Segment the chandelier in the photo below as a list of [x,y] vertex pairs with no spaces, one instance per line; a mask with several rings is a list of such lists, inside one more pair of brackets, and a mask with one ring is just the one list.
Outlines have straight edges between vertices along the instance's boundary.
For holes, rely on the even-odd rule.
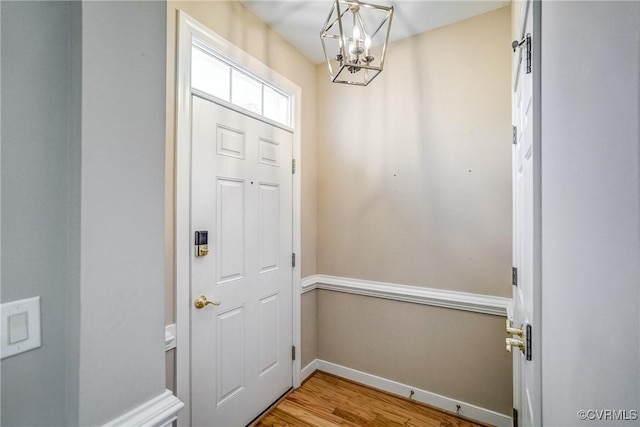
[[320,34],[322,44],[331,80],[336,83],[366,86],[383,70],[385,56],[394,8],[390,7],[375,5],[354,0],[335,0],[326,22]]

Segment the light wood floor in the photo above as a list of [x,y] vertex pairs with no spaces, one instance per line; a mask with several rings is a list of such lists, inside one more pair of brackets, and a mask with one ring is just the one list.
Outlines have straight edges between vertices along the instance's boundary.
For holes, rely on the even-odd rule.
[[333,427],[337,426],[396,427],[470,427],[483,426],[434,409],[414,401],[396,396],[319,371],[317,371],[298,389],[293,391],[270,411],[254,424],[257,427]]

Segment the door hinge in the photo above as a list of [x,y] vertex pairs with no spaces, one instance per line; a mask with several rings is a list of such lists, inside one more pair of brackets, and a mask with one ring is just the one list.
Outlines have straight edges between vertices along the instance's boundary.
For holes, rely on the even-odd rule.
[[295,174],[296,172],[296,159],[292,159],[292,174]]
[[518,410],[515,408],[513,408],[512,418],[513,420],[512,426],[514,427],[518,427]]
[[527,362],[532,360],[532,337],[531,339],[532,331],[532,327],[530,324],[526,324],[525,343],[525,354]]
[[296,347],[294,346],[292,346],[292,354],[291,352],[292,360],[294,360],[295,362],[296,358]]
[[512,144],[517,144],[517,128],[516,126],[512,126]]
[[512,267],[512,285],[517,287],[518,283],[518,270],[516,267]]
[[292,253],[292,267],[295,267],[296,265],[296,254],[294,253]]
[[523,43],[525,46],[525,50],[524,54],[525,56],[526,66],[525,73],[528,74],[532,72],[532,38],[529,32],[522,40],[518,41],[517,40],[512,42],[512,46],[514,53],[518,48],[522,48]]

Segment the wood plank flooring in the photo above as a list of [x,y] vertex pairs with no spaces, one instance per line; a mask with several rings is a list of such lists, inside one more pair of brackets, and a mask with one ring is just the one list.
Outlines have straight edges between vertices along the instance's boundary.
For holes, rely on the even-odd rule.
[[338,426],[363,427],[484,427],[484,424],[477,424],[440,411],[414,401],[393,395],[317,370],[301,387],[291,393],[254,424],[255,427],[333,427]]

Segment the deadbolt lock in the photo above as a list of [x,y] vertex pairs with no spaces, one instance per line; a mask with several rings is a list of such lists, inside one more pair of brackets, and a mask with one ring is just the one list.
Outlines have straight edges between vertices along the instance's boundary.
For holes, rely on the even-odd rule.
[[[520,349],[528,361],[532,360],[531,331],[531,324],[522,325],[518,328],[514,328],[511,322],[507,318],[506,323],[506,333],[512,336],[506,339],[506,350],[511,352],[513,346]],[[513,338],[514,335],[518,338]]]
[[522,325],[518,328],[514,328],[511,321],[508,319],[506,319],[506,333],[509,335],[516,335],[520,337],[524,337],[524,330]]
[[516,338],[506,338],[506,350],[510,352],[512,351],[512,347],[515,347],[520,348],[523,354],[526,354],[526,347],[525,342],[520,339]]
[[526,346],[525,342],[520,338],[524,337],[524,331],[522,326],[519,328],[514,328],[511,321],[507,317],[506,322],[506,333],[509,335],[515,335],[519,337],[519,338],[506,338],[506,350],[510,352],[512,351],[512,347],[516,347],[520,349],[523,353],[526,353]]
[[208,255],[209,251],[208,244],[208,231],[195,231],[195,257],[202,257]]

